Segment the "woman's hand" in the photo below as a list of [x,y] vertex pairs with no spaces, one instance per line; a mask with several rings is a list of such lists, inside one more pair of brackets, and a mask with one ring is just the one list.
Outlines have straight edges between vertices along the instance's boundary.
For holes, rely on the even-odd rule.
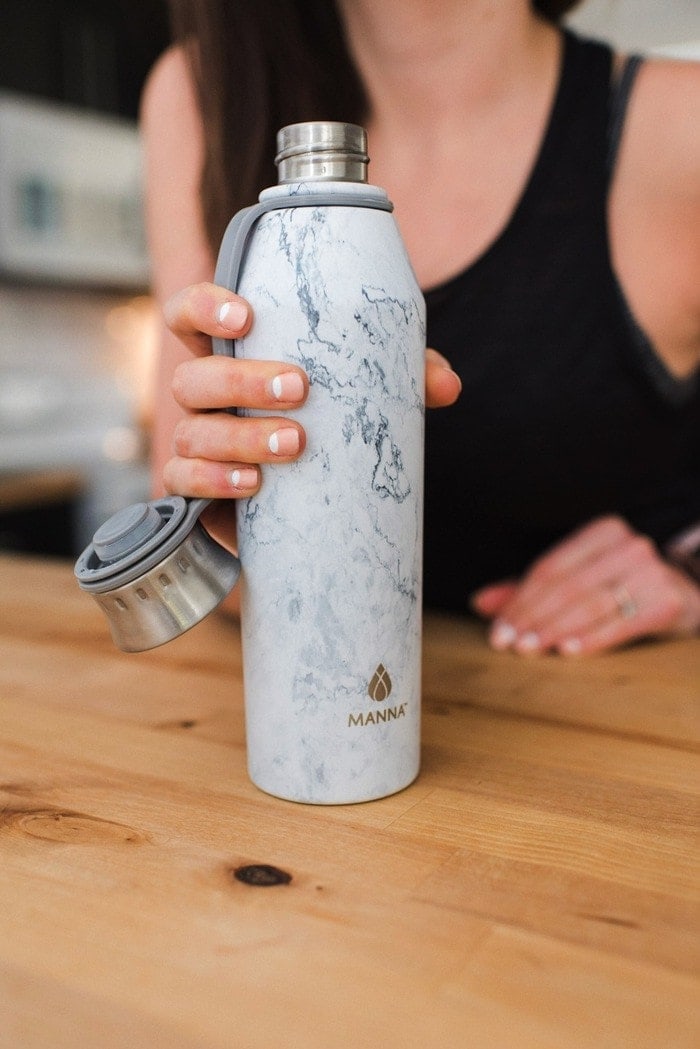
[[[163,308],[168,327],[193,352],[193,358],[178,366],[172,381],[173,396],[185,412],[174,432],[174,456],[164,465],[163,482],[168,492],[217,499],[250,496],[259,486],[261,463],[294,461],[304,450],[306,437],[303,427],[287,414],[305,402],[309,386],[305,372],[294,365],[271,361],[249,361],[211,355],[211,336],[232,340],[246,334],[254,318],[249,303],[221,287],[205,283],[188,287],[171,298]],[[426,351],[426,402],[431,408],[451,404],[459,395],[462,383],[437,351]],[[258,409],[270,414],[263,417],[241,418],[223,410],[231,406]]]
[[[169,492],[218,499],[250,495],[260,486],[260,463],[292,461],[304,449],[305,435],[302,426],[280,413],[302,405],[308,393],[308,379],[300,368],[271,361],[246,361],[211,355],[211,335],[230,340],[245,335],[252,322],[252,312],[246,301],[210,284],[198,284],[184,290],[167,302],[164,311],[169,328],[193,351],[193,357],[178,366],[172,379],[172,393],[185,413],[178,423],[173,436],[174,456],[164,465],[163,480]],[[263,418],[241,418],[224,410],[230,407],[263,409],[271,414]]]
[[541,557],[519,582],[504,582],[483,588],[471,600],[476,611],[494,620],[489,642],[497,649],[512,649],[523,655],[553,651],[566,655],[587,655],[647,636],[691,634],[700,628],[700,587],[687,576],[662,559],[651,540],[636,533],[619,517],[600,517]]

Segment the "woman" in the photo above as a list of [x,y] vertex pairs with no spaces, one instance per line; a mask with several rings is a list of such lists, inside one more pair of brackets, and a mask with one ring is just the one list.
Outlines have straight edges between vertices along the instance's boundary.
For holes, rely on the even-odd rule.
[[[260,464],[303,456],[305,434],[292,416],[309,389],[304,373],[275,362],[256,364],[210,357],[210,336],[237,337],[254,322],[254,306],[209,283],[220,236],[230,215],[273,181],[274,132],[285,124],[307,119],[339,119],[365,124],[370,138],[370,181],[388,188],[417,277],[427,295],[429,344],[427,380],[428,421],[425,590],[427,604],[459,612],[472,608],[492,620],[491,644],[521,652],[591,653],[645,636],[695,632],[700,624],[700,583],[671,560],[668,542],[700,519],[697,370],[700,357],[700,150],[696,132],[700,102],[700,70],[693,64],[648,59],[636,70],[602,46],[561,33],[555,19],[574,4],[512,0],[305,0],[195,3],[172,0],[178,46],[166,54],[152,74],[143,102],[149,232],[156,292],[170,328],[164,335],[154,442],[154,470],[169,491],[226,500],[250,495],[261,483]],[[241,419],[216,410],[232,405],[266,409],[268,418]],[[233,536],[231,503],[217,506],[219,534]]]

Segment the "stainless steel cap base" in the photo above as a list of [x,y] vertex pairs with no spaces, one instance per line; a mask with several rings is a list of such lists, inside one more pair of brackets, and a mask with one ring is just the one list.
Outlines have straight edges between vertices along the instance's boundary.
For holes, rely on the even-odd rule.
[[213,540],[198,521],[209,500],[186,500],[178,496],[149,503],[140,503],[119,512],[97,530],[93,541],[76,561],[75,574],[82,589],[92,594],[107,617],[114,642],[121,649],[128,652],[142,651],[166,643],[197,624],[223,600],[237,582],[241,565],[236,557]]
[[198,522],[182,543],[157,566],[131,582],[108,592],[93,595],[107,617],[114,642],[123,651],[136,652],[154,648],[175,638],[197,624],[219,605],[237,582],[240,568],[236,559],[212,539]]

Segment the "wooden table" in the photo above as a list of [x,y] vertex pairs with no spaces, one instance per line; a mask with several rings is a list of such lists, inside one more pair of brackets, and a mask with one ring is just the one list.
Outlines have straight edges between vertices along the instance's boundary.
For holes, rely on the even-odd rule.
[[[429,618],[425,633],[423,774],[411,788],[388,799],[359,806],[316,808],[277,801],[256,790],[246,777],[239,637],[236,626],[216,615],[171,645],[137,657],[116,651],[98,605],[76,588],[69,565],[3,557],[0,561],[0,1048],[5,1049],[353,1049],[368,1046],[396,1049],[567,1049],[613,1047],[680,1049],[700,1045],[698,917],[698,642],[648,644],[582,662],[491,653],[480,625]],[[241,882],[237,870],[266,864],[291,877],[266,885]]]

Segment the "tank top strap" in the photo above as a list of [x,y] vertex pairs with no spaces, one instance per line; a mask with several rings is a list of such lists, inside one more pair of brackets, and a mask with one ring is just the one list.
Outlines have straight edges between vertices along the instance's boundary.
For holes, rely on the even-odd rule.
[[612,86],[610,98],[607,159],[607,169],[610,177],[614,170],[624,127],[625,119],[633,87],[640,68],[644,61],[644,57],[638,54],[632,54],[626,58],[622,69]]

